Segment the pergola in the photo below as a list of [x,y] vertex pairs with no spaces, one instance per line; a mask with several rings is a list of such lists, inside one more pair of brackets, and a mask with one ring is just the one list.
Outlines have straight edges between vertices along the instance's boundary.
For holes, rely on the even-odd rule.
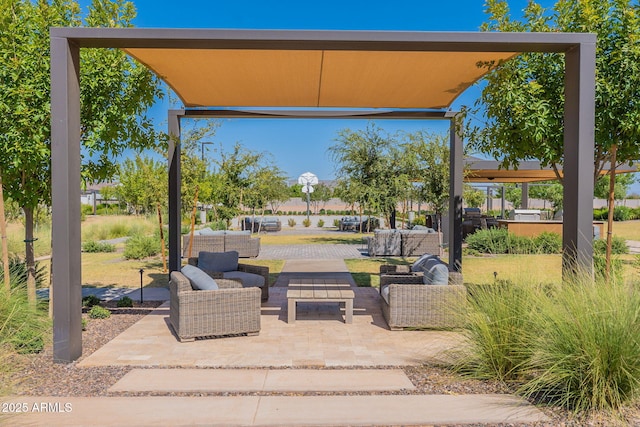
[[[462,140],[453,121],[455,114],[445,110],[457,96],[487,72],[481,63],[498,63],[522,52],[556,52],[565,54],[564,207],[565,221],[563,225],[564,271],[592,268],[592,218],[595,87],[595,35],[566,33],[471,33],[232,30],[124,29],[102,28],[51,28],[51,75],[52,155],[54,360],[71,362],[81,355],[80,129],[79,52],[81,48],[121,48],[154,71],[176,91],[188,109],[169,112],[169,131],[172,136],[169,155],[169,264],[172,271],[180,268],[180,119],[187,117],[223,117],[390,118],[443,119],[451,121],[451,177],[448,232],[452,265],[460,266],[462,237]],[[257,107],[258,111],[234,111],[200,107],[238,107]],[[263,107],[291,107],[295,110],[272,112]],[[327,110],[322,107],[346,108],[355,110]]]

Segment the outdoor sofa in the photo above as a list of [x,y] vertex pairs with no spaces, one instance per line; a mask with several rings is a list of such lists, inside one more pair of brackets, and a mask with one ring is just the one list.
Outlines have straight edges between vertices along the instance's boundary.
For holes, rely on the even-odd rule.
[[403,230],[392,229],[388,230],[375,230],[373,236],[369,237],[368,242],[368,250],[369,256],[402,256],[406,257],[415,256],[420,256],[427,254],[442,256],[441,234],[430,228],[425,229]]
[[189,249],[191,238],[190,234],[183,235],[183,257],[197,256],[201,251],[210,252],[216,252],[237,251],[240,258],[253,258],[258,256],[260,251],[260,238],[251,237],[251,231],[213,230],[209,228],[205,228],[194,232],[193,241],[190,254]]
[[[414,266],[380,265],[380,298],[383,315],[391,330],[401,330],[405,328],[454,328],[463,326],[463,315],[467,294],[466,288],[462,282],[462,274],[453,270],[436,256],[432,263],[440,264],[437,273],[429,270],[417,272]],[[442,270],[447,271],[444,276]]]
[[173,271],[170,276],[169,286],[170,290],[170,324],[178,338],[181,342],[192,341],[197,338],[241,334],[256,335],[260,332],[260,316],[261,312],[260,299],[260,290],[256,288],[244,288],[239,281],[228,279],[214,279],[219,289],[211,290],[195,290],[191,280],[181,272]]

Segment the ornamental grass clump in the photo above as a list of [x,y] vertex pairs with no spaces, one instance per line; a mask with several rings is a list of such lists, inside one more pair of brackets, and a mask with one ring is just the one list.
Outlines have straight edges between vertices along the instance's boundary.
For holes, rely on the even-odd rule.
[[531,345],[536,333],[535,320],[537,308],[536,299],[537,290],[532,287],[506,281],[499,281],[493,284],[470,286],[465,335],[469,345],[459,361],[457,368],[460,372],[482,379],[496,379],[502,381],[511,381],[520,379],[524,376],[526,367],[531,355]]
[[566,276],[562,283],[541,285],[525,279],[514,282],[498,282],[491,285],[469,286],[469,305],[465,334],[468,344],[460,355],[457,366],[460,372],[479,378],[499,380],[512,383],[522,395],[535,401],[562,407],[580,414],[601,413],[619,414],[623,408],[633,404],[640,396],[640,286],[616,280],[593,280],[592,275]]
[[573,278],[555,290],[542,307],[542,314],[537,322],[537,337],[528,369],[532,376],[521,388],[525,396],[534,397],[579,412],[594,410],[616,412],[639,396],[640,388],[640,292],[637,287],[613,281],[607,283],[601,280],[594,283],[589,278]]

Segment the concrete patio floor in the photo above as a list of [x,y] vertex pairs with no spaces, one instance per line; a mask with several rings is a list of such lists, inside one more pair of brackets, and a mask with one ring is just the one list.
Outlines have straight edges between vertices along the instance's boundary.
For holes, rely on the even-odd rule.
[[458,347],[463,339],[459,333],[446,331],[390,331],[382,315],[377,290],[372,288],[355,288],[354,319],[352,324],[345,324],[337,303],[314,304],[299,304],[297,320],[294,324],[287,324],[286,287],[271,287],[269,301],[262,305],[261,330],[258,336],[238,336],[199,340],[183,343],[179,342],[169,325],[169,304],[164,304],[88,357],[79,362],[79,366],[125,365],[144,366],[242,367],[367,366],[391,366],[410,365],[447,360],[447,352]]

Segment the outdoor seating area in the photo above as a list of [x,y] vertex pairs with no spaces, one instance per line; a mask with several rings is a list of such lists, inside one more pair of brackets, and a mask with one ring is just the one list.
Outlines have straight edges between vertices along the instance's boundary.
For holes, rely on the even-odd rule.
[[183,235],[182,244],[182,257],[198,256],[201,251],[210,252],[214,252],[237,251],[240,258],[254,258],[258,256],[260,251],[260,237],[252,237],[250,231],[214,230],[207,228],[194,231],[192,239],[190,234]]

